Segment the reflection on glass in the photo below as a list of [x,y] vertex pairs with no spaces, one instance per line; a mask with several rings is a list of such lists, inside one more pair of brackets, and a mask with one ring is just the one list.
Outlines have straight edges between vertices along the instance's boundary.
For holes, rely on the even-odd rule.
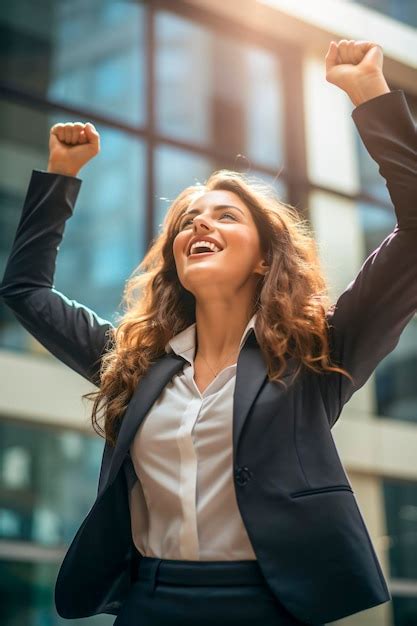
[[246,105],[247,135],[246,149],[251,159],[256,161],[260,165],[277,167],[284,162],[283,108],[282,79],[280,74],[281,66],[278,59],[269,52],[258,48],[250,47],[245,52],[247,71],[246,93],[245,98]]
[[211,124],[210,117],[210,94],[212,86],[211,48],[213,35],[206,28],[170,13],[158,12],[156,16],[156,46],[155,53],[156,89],[156,120],[160,131],[180,139],[207,143],[210,135]]
[[71,542],[83,518],[87,513],[95,497],[103,447],[103,438],[34,425],[28,425],[17,420],[1,420],[0,425],[0,489],[2,494],[0,506],[0,538],[16,541],[30,541],[43,546],[60,546]]
[[154,235],[158,234],[161,229],[163,220],[170,205],[175,198],[185,187],[200,183],[202,185],[211,173],[213,168],[209,159],[186,151],[167,146],[160,145],[155,151],[155,173],[154,224]]
[[161,11],[156,16],[156,116],[158,130],[176,139],[193,142],[231,153],[231,158],[241,151],[253,164],[277,167],[283,162],[283,115],[280,68],[279,59],[269,51],[248,44],[244,44],[177,15]]
[[82,5],[62,0],[53,2],[31,3],[3,3],[0,9],[0,21],[2,32],[2,61],[0,65],[0,79],[15,83],[20,87],[66,104],[99,112],[132,124],[145,124],[145,64],[144,41],[145,7],[139,2],[104,2],[95,0]]
[[[82,183],[73,214],[66,222],[64,237],[58,254],[54,287],[69,297],[87,305],[101,316],[114,322],[121,300],[124,282],[143,256],[145,248],[145,223],[144,192],[145,178],[144,143],[124,133],[101,125],[95,125],[101,137],[101,152],[83,167],[78,176]],[[2,276],[20,216],[32,169],[46,170],[50,127],[55,123],[68,121],[68,113],[48,115],[18,105],[4,104],[5,117],[0,146],[5,158],[5,167],[0,170],[0,271]],[[0,345],[13,349],[30,350],[36,345],[2,301],[0,307]],[[70,115],[70,121],[85,121]]]

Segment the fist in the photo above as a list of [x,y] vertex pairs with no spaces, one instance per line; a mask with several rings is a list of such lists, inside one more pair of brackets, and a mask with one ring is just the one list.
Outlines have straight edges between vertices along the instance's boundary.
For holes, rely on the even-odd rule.
[[56,124],[50,128],[48,171],[54,171],[60,173],[76,176],[80,169],[91,159],[99,153],[100,149],[100,136],[92,123],[73,123],[69,122]]
[[383,54],[382,47],[374,42],[349,40],[342,39],[337,43],[332,40],[325,58],[326,64],[326,80],[331,83],[337,86],[347,93],[353,92],[356,88],[357,84],[383,75]]

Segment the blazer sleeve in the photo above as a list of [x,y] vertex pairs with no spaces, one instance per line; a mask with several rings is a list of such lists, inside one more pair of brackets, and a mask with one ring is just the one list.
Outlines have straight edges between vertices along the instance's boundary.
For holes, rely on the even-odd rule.
[[319,376],[321,390],[331,428],[336,422],[344,405],[352,396],[366,382],[381,360],[395,348],[402,332],[417,310],[417,130],[403,91],[398,89],[373,98],[357,106],[352,112],[352,117],[368,152],[378,165],[379,172],[384,179],[395,211],[397,222],[393,230],[368,257],[357,274],[327,313],[330,353],[333,362],[347,370],[353,378],[353,383],[344,375],[326,372],[324,376]]
[[98,386],[101,359],[114,328],[111,322],[101,318],[92,310],[56,290],[53,285],[57,253],[63,236],[66,220],[72,216],[82,180],[76,177],[51,173],[33,169],[20,219],[0,287],[0,295],[23,327],[57,358],[92,383]]

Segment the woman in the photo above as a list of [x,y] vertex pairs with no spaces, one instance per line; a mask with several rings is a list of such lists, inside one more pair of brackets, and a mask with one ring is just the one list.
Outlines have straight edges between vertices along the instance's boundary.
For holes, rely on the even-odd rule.
[[100,388],[94,394],[93,425],[97,427],[98,408],[104,408],[106,438],[96,500],[69,547],[57,579],[55,597],[58,613],[66,619],[104,613],[116,614],[116,626],[171,624],[284,625],[323,624],[388,601],[391,596],[330,432],[347,400],[364,384],[382,358],[392,350],[416,309],[417,216],[411,213],[416,192],[416,130],[402,90],[390,92],[382,72],[382,49],[372,42],[332,41],[326,56],[326,79],[344,90],[356,106],[352,114],[366,146],[386,180],[399,222],[395,230],[365,262],[360,272],[332,308],[328,306],[313,239],[291,206],[284,205],[236,172],[214,172],[205,185],[186,188],[170,206],[161,232],[125,290],[126,312],[117,328],[53,288],[54,263],[66,221],[72,214],[81,182],[77,175],[82,166],[99,152],[99,136],[92,124],[58,124],[51,128],[48,172],[34,171],[0,292],[21,323],[55,356]]

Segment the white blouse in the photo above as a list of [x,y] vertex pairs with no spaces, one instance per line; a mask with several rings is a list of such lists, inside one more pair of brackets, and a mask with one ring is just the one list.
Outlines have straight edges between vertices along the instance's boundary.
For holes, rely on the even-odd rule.
[[[251,560],[256,558],[240,515],[234,488],[232,436],[233,395],[236,379],[236,363],[223,369],[201,394],[194,380],[194,362],[196,339],[196,324],[194,323],[172,338],[165,347],[167,353],[172,350],[186,359],[183,370],[174,376],[154,403],[138,429],[130,447],[131,466],[129,483],[129,502],[131,517],[132,538],[137,549],[143,556],[187,560]],[[256,312],[244,330],[240,344],[241,348],[255,323]]]

